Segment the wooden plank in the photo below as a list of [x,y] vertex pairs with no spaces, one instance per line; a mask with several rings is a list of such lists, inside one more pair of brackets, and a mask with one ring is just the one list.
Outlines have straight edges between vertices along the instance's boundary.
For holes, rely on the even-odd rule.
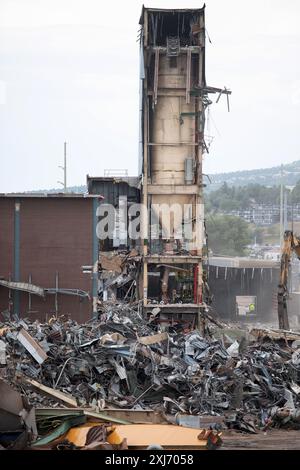
[[[85,415],[92,418],[96,418],[107,422],[112,422],[120,424],[131,424],[131,421],[123,419],[122,419],[117,415],[113,416],[109,414],[87,410],[85,410],[83,411],[84,415]],[[108,410],[107,410],[108,412],[110,411]]]
[[163,341],[167,340],[168,336],[168,333],[166,332],[162,332],[164,333],[159,333],[157,334],[138,338],[138,342],[145,345],[148,345],[162,342]]
[[18,341],[23,345],[26,349],[39,364],[41,364],[46,360],[48,356],[47,355],[38,342],[34,340],[26,330],[22,327],[17,336]]
[[292,341],[299,340],[300,338],[300,333],[291,331],[281,330],[277,330],[258,328],[255,328],[251,329],[250,334],[258,339],[265,338],[269,338],[275,340],[281,340]]
[[23,374],[18,374],[18,376],[22,381],[27,383],[31,385],[45,393],[57,399],[66,403],[72,407],[77,407],[77,401],[70,395],[55,389],[51,388],[40,383],[34,380],[24,376]]
[[35,411],[37,416],[47,416],[51,415],[56,416],[71,416],[75,414],[84,414],[87,416],[116,422],[118,421],[121,425],[121,420],[128,423],[166,423],[168,422],[162,414],[151,409],[144,409],[140,410],[123,408],[106,408],[98,412],[90,408],[79,407],[75,410],[72,408],[52,408],[47,407],[43,408],[39,408]]

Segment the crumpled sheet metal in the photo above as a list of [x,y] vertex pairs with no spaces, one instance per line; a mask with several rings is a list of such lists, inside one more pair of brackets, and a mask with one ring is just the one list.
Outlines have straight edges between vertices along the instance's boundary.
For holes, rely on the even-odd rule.
[[[250,343],[245,339],[231,340],[230,334],[214,338],[214,326],[210,326],[210,334],[204,337],[196,330],[185,333],[179,326],[170,326],[167,332],[162,331],[160,325],[143,317],[137,304],[119,304],[106,302],[99,319],[80,325],[65,317],[53,319],[44,324],[25,320],[0,324],[2,334],[1,339],[6,345],[6,380],[16,383],[16,371],[47,387],[48,397],[30,380],[21,383],[32,405],[56,407],[61,406],[60,394],[52,391],[62,392],[72,397],[78,406],[91,408],[102,413],[106,408],[150,409],[174,416],[178,414],[206,416],[223,416],[224,426],[250,432],[265,426],[274,407],[296,409],[300,408],[300,378],[299,349],[295,341],[296,333],[284,334],[284,342],[280,333],[260,334],[258,340]],[[18,340],[18,332],[22,326],[42,347],[47,347],[47,358],[39,365]],[[282,421],[273,419],[274,425],[279,426]]]
[[4,448],[19,449],[23,449],[27,447],[31,441],[37,437],[37,429],[35,415],[35,410],[28,404],[26,400],[21,394],[0,378],[0,445],[4,445]]

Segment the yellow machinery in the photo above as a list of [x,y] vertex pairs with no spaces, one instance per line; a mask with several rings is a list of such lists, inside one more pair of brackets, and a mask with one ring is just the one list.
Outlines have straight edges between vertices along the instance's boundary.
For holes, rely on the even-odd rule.
[[288,287],[288,279],[289,269],[291,257],[293,252],[295,252],[299,260],[300,258],[300,238],[294,235],[293,231],[285,231],[281,255],[280,276],[278,288],[278,320],[280,329],[289,330],[289,322],[287,309]]

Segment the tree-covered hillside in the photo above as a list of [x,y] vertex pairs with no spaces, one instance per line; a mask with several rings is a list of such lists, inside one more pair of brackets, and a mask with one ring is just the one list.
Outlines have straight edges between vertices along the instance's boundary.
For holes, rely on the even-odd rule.
[[[209,175],[212,184],[207,183],[207,187],[209,191],[217,189],[225,182],[231,186],[244,186],[250,184],[258,184],[270,187],[271,186],[279,186],[281,182],[281,166],[275,166],[275,167],[241,171],[213,174]],[[300,178],[300,160],[296,161],[282,166],[282,181],[285,186],[294,186]]]
[[[237,186],[239,187],[229,186],[227,183],[223,183],[219,189],[205,193],[205,206],[206,212],[226,212],[236,210],[244,210],[249,208],[255,204],[280,204],[280,186],[267,187],[259,184],[249,184],[245,186]],[[300,204],[300,179],[292,190],[285,188],[287,195],[288,204]]]

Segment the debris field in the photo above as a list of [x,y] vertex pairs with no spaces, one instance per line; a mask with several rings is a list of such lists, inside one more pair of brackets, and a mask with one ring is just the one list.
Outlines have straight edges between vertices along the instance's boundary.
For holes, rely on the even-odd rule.
[[[88,410],[109,415],[110,410],[127,410],[128,414],[140,411],[157,413],[163,422],[199,429],[201,425],[212,430],[234,429],[252,433],[272,427],[299,429],[300,423],[300,334],[288,332],[254,328],[250,331],[239,329],[239,339],[235,339],[237,328],[229,325],[217,326],[213,323],[207,324],[203,337],[198,330],[184,330],[182,325],[163,327],[155,321],[155,316],[146,318],[139,312],[139,304],[128,305],[106,303],[100,318],[81,325],[65,317],[51,319],[48,323],[30,322],[26,320],[4,322],[0,325],[1,375],[6,384],[21,392],[29,404],[38,411],[47,408],[57,410],[64,408],[78,410]],[[83,419],[82,411],[77,420]]]

